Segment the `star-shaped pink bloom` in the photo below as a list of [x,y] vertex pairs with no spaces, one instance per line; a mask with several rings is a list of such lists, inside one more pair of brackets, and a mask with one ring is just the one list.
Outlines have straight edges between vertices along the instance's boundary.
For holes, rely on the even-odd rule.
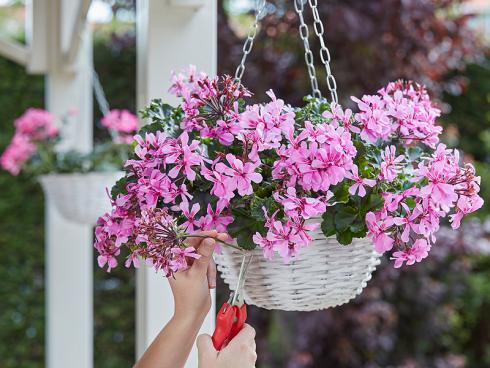
[[354,181],[355,182],[348,190],[351,195],[355,195],[357,193],[360,197],[364,197],[366,194],[366,190],[364,186],[373,187],[376,185],[376,181],[372,179],[368,179],[360,177],[358,172],[358,168],[356,165],[352,165],[351,172],[346,172],[346,177]]
[[225,174],[230,177],[231,181],[226,184],[237,187],[239,195],[243,196],[252,194],[253,192],[252,182],[259,183],[262,181],[262,175],[254,171],[259,167],[260,163],[255,163],[249,162],[245,163],[231,154],[227,154],[226,159],[231,167],[226,166],[224,163],[220,162],[216,164],[216,171]]

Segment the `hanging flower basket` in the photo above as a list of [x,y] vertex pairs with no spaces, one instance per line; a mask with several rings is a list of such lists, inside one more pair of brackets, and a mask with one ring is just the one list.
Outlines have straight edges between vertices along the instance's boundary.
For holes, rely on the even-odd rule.
[[112,210],[99,218],[95,242],[100,266],[110,270],[117,266],[123,244],[131,251],[124,265],[138,267],[141,258],[168,277],[185,268],[200,256],[198,251],[183,240],[209,230],[228,233],[235,243],[223,247],[215,259],[225,281],[234,289],[247,251],[255,255],[245,277],[245,301],[269,309],[296,310],[318,310],[346,303],[362,291],[379,261],[380,254],[390,251],[395,267],[417,263],[428,256],[442,217],[448,217],[456,229],[464,215],[476,211],[484,201],[478,196],[480,180],[471,164],[460,167],[459,153],[438,142],[442,128],[435,123],[441,111],[433,105],[425,88],[410,81],[391,82],[375,94],[352,99],[358,106],[358,114],[338,105],[337,86],[329,65],[330,55],[323,41],[323,27],[316,11],[315,2],[309,1],[315,19],[314,30],[320,40],[320,58],[325,68],[330,101],[321,96],[308,39],[308,28],[303,19],[304,1],[295,0],[312,90],[303,107],[291,107],[268,90],[269,102],[260,104],[246,104],[251,94],[241,83],[245,60],[252,47],[264,1],[259,0],[257,16],[244,48],[244,55],[234,77],[208,77],[191,66],[186,73],[174,74],[170,92],[184,100],[177,108],[154,99],[142,112],[143,117],[152,121],[135,138],[134,155],[125,165],[128,174],[114,186]]
[[58,211],[68,220],[94,226],[100,214],[109,210],[111,205],[108,199],[107,191],[113,186],[114,182],[120,179],[125,173],[118,171],[116,172],[98,172],[84,173],[54,174],[44,175],[40,177],[40,182],[43,188],[46,197],[54,203]]
[[[244,296],[246,303],[267,309],[274,309],[290,311],[310,311],[324,309],[341,305],[348,302],[362,292],[367,283],[371,279],[372,273],[380,262],[380,254],[374,250],[372,242],[367,239],[356,239],[348,246],[343,246],[333,237],[327,237],[319,230],[310,233],[313,239],[309,246],[303,249],[301,253],[288,264],[281,259],[277,257],[269,261],[264,258],[261,249],[250,251],[253,255],[244,286]],[[215,255],[215,259],[222,278],[232,291],[236,287],[243,253],[232,248],[222,247],[221,253]]]
[[480,208],[483,200],[478,196],[480,179],[471,165],[460,166],[458,153],[437,142],[442,129],[434,123],[440,111],[432,105],[424,88],[410,82],[391,83],[373,96],[354,98],[361,111],[356,114],[320,97],[307,97],[305,107],[291,108],[269,91],[270,103],[247,105],[242,102],[250,93],[228,77],[210,79],[191,68],[188,75],[175,75],[172,90],[185,100],[181,107],[173,108],[155,99],[142,113],[153,121],[135,136],[134,154],[126,164],[126,174],[112,190],[112,210],[100,217],[97,225],[95,246],[99,254],[99,265],[110,270],[117,266],[122,245],[131,251],[124,265],[138,267],[141,259],[167,276],[186,268],[200,254],[183,240],[190,236],[199,236],[201,231],[215,230],[228,233],[236,243],[221,247],[223,253],[216,256],[218,267],[227,283],[234,288],[244,251],[256,254],[245,278],[245,301],[265,308],[289,310],[317,310],[346,303],[362,291],[379,261],[380,254],[390,252],[395,266],[411,265],[427,257],[442,218],[448,217],[456,229],[462,217]]

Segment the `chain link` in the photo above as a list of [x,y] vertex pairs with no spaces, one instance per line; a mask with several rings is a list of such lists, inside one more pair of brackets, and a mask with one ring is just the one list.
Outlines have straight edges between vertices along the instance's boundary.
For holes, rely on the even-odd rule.
[[303,11],[304,13],[304,6],[305,0],[294,0],[294,6],[297,13],[300,21],[299,32],[300,37],[303,42],[305,52],[304,56],[311,85],[312,91],[312,95],[319,98],[321,97],[321,93],[319,89],[316,74],[316,70],[314,64],[314,59],[312,51],[311,51],[308,38],[309,38],[309,30],[304,20]]
[[110,110],[110,106],[108,102],[99,77],[95,69],[93,69],[92,76],[93,87],[96,100],[99,109],[103,116],[107,115],[107,114]]
[[259,22],[261,19],[263,17],[266,5],[266,0],[256,0],[255,5],[255,18],[253,23],[250,29],[245,42],[242,49],[243,53],[240,63],[235,71],[235,75],[234,79],[236,83],[240,84],[242,78],[245,71],[245,64],[246,60],[252,49],[256,35],[257,35]]
[[[336,80],[331,71],[330,62],[331,62],[331,58],[329,50],[325,45],[324,36],[324,26],[319,14],[318,9],[318,5],[317,0],[308,0],[311,9],[313,14],[314,20],[314,30],[320,42],[320,58],[325,68],[326,74],[326,78],[327,86],[330,92],[331,96],[332,102],[338,103],[337,85]],[[298,1],[302,0],[295,0],[295,5]]]

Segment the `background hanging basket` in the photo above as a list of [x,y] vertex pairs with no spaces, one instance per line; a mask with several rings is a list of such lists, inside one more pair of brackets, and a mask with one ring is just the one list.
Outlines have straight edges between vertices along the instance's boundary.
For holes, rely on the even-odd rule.
[[88,173],[52,174],[41,176],[40,181],[46,197],[53,201],[58,211],[66,218],[72,221],[91,225],[95,225],[98,217],[111,210],[111,204],[108,198],[107,189],[112,187],[114,183],[125,174],[120,171],[115,172],[94,172]]
[[[283,259],[277,256],[271,261],[266,260],[263,256],[261,248],[251,251],[254,256],[247,273],[244,289],[245,302],[267,309],[275,309],[293,311],[308,311],[324,309],[337,306],[346,303],[359,294],[371,278],[372,273],[380,262],[380,255],[374,250],[372,242],[368,239],[354,239],[351,245],[345,246],[338,243],[335,237],[326,238],[319,229],[311,233],[314,239],[310,245],[302,249],[300,255],[289,264],[285,264]],[[243,253],[228,247],[222,247],[222,252],[214,256],[222,277],[231,289],[235,289]]]

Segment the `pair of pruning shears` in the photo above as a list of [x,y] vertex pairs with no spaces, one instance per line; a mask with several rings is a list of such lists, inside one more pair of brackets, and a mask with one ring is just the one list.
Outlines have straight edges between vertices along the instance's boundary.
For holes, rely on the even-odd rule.
[[237,283],[235,290],[231,292],[228,301],[221,306],[216,318],[216,326],[212,338],[213,344],[216,350],[221,350],[223,346],[236,336],[242,328],[247,318],[247,313],[246,304],[244,303],[242,290],[244,285],[247,271],[253,256],[249,255],[247,261],[247,254],[244,252],[242,260]]

